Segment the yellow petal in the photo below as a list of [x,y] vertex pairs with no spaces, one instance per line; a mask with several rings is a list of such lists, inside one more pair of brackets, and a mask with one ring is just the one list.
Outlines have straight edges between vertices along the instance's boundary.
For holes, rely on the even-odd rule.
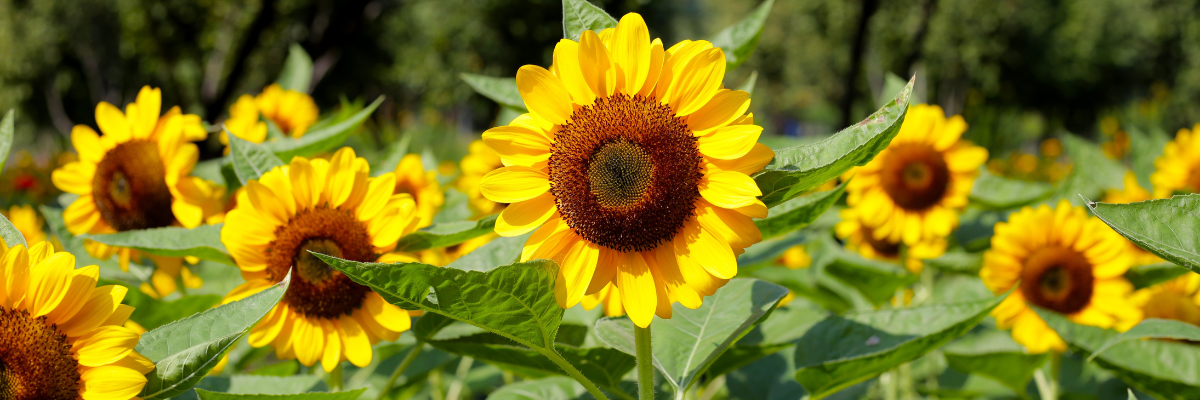
[[349,360],[352,364],[358,367],[363,368],[371,363],[373,354],[372,353],[371,343],[366,333],[354,318],[348,317],[343,317],[336,323],[343,346],[345,358]]
[[553,55],[553,63],[556,73],[570,94],[574,103],[582,105],[589,105],[593,103],[596,97],[584,77],[579,61],[579,43],[568,39],[562,39],[556,44]]
[[674,241],[674,250],[677,257],[689,258],[710,274],[719,279],[729,279],[736,275],[737,271],[736,258],[729,244],[722,238],[703,228],[695,218],[686,222],[678,235],[682,237]]
[[551,143],[548,137],[530,128],[519,126],[508,125],[491,128],[483,133],[482,140],[498,153],[507,165],[533,166],[538,163],[549,159]]
[[132,134],[131,128],[129,122],[124,114],[116,107],[109,103],[103,101],[98,104],[95,112],[95,116],[97,124],[104,135],[110,138],[115,142],[120,143],[129,140]]
[[661,100],[668,100],[667,94],[673,83],[678,80],[682,71],[694,57],[703,51],[712,48],[711,42],[705,41],[695,41],[685,40],[678,43],[665,51],[666,54],[663,65],[655,90],[655,97]]
[[130,115],[130,126],[132,130],[133,137],[140,138],[149,138],[154,131],[159,119],[159,115],[161,111],[161,90],[157,88],[152,89],[148,86],[143,86],[136,97],[137,111],[136,115]]
[[87,195],[92,193],[93,186],[93,181],[96,169],[96,164],[85,162],[72,162],[62,167],[53,171],[51,177],[52,182],[56,187],[65,192],[81,195]]
[[650,59],[649,68],[646,80],[642,87],[637,94],[644,97],[648,97],[655,93],[655,89],[663,70],[666,54],[660,39],[654,39],[650,47]]
[[705,200],[720,207],[733,209],[753,205],[758,201],[757,196],[762,194],[753,179],[743,173],[715,170],[710,170],[701,180],[699,184],[700,193]]
[[629,13],[622,17],[616,28],[612,44],[612,61],[619,73],[623,74],[624,93],[629,94],[639,93],[649,74],[651,58],[650,40],[647,26],[642,17],[635,13]]
[[714,129],[711,133],[699,137],[697,145],[702,154],[711,158],[727,160],[735,159],[745,156],[753,149],[762,131],[762,127],[755,125],[732,125]]
[[140,337],[137,333],[127,328],[116,326],[103,326],[76,340],[72,347],[78,353],[78,361],[81,366],[96,367],[115,362],[129,354],[137,344]]
[[775,154],[773,150],[761,143],[755,143],[751,150],[741,157],[735,159],[727,160],[709,158],[707,161],[721,170],[739,172],[748,175],[756,173],[760,171],[773,160]]
[[319,319],[319,332],[324,334],[324,346],[325,350],[321,359],[321,363],[326,372],[331,372],[340,363],[342,356],[342,344],[338,331],[331,322],[331,320]]
[[78,153],[81,161],[95,164],[101,162],[107,149],[102,143],[97,133],[91,128],[85,125],[77,125],[72,128],[71,135],[72,144]]
[[651,251],[654,258],[652,271],[657,278],[661,275],[662,280],[667,287],[672,299],[691,309],[695,309],[702,305],[702,296],[688,284],[680,270],[673,245],[664,245]]
[[519,69],[516,78],[518,90],[529,110],[540,117],[555,124],[563,124],[572,113],[571,97],[561,80],[542,67],[533,65],[526,65]]
[[59,325],[59,330],[69,337],[78,337],[87,333],[100,326],[115,313],[128,290],[125,286],[107,285],[91,290],[91,296],[82,309],[71,320]]
[[593,31],[584,31],[580,37],[579,62],[584,79],[588,86],[597,97],[610,97],[615,91],[616,85],[616,71],[611,62],[606,48],[599,37]]
[[81,373],[81,380],[82,384],[81,397],[85,400],[99,400],[130,399],[135,397],[140,392],[147,382],[145,376],[132,369],[118,366],[103,366],[103,367],[87,369]]
[[520,261],[527,261],[532,259],[537,250],[544,245],[554,245],[570,228],[566,223],[562,221],[561,216],[556,213],[531,235],[523,247]]
[[583,240],[577,240],[567,251],[560,264],[559,271],[555,287],[555,294],[558,304],[565,309],[570,308],[579,303],[587,290],[596,269],[600,251],[599,245]]
[[551,218],[557,211],[555,204],[554,197],[551,193],[547,192],[532,199],[512,204],[503,210],[495,223],[495,232],[501,236],[510,237],[522,235],[535,229]]
[[620,267],[616,273],[615,281],[620,295],[622,304],[633,323],[638,326],[644,328],[649,327],[658,306],[657,291],[654,278],[644,259],[637,253],[623,253]]
[[750,93],[739,90],[720,89],[707,104],[688,117],[688,126],[696,135],[703,135],[714,129],[728,125],[746,113],[750,104]]
[[522,166],[511,166],[497,169],[485,175],[479,186],[482,194],[490,200],[501,203],[515,203],[531,199],[549,191],[550,185],[547,173],[541,170]]
[[720,87],[725,73],[726,61],[724,54],[720,48],[710,48],[699,53],[683,68],[679,72],[673,80],[667,94],[666,100],[676,111],[676,116],[687,116],[697,111],[707,104]]
[[30,290],[27,294],[26,305],[30,312],[32,317],[39,317],[48,314],[61,303],[66,294],[66,290],[75,265],[75,258],[71,253],[60,252],[43,261],[34,267],[30,276]]

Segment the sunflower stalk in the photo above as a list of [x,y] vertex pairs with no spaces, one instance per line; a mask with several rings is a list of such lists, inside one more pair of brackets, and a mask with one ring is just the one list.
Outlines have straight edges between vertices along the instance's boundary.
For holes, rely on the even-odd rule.
[[541,354],[549,359],[557,365],[572,378],[582,385],[596,400],[608,400],[608,397],[592,382],[588,379],[577,369],[563,358],[563,357],[551,348],[546,350],[538,350]]
[[654,400],[652,352],[651,341],[651,332],[649,327],[641,327],[634,325],[636,348],[637,371],[638,379],[638,400]]
[[413,347],[401,362],[385,384],[381,389],[377,397],[380,400],[387,398],[387,395],[394,386],[394,385],[398,379],[403,373],[413,362],[421,352],[424,346],[424,342],[420,340],[417,340]]

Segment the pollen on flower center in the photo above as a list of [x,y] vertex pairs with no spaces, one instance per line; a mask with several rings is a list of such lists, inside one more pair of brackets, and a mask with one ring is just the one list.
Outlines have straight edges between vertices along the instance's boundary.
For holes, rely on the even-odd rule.
[[96,207],[106,222],[118,231],[153,228],[170,226],[175,220],[171,207],[172,195],[165,180],[166,172],[161,160],[156,142],[148,140],[132,140],[117,145],[106,153],[104,157],[97,165],[92,184],[92,191]]
[[652,98],[619,94],[597,100],[594,104],[577,109],[557,133],[549,161],[550,189],[557,207],[567,224],[586,240],[618,251],[647,251],[671,239],[693,213],[695,200],[699,195],[698,182],[702,176],[700,155],[695,139],[682,118],[676,117],[673,109]]
[[1027,259],[1021,277],[1021,290],[1025,297],[1033,304],[1065,314],[1070,314],[1082,310],[1091,302],[1094,278],[1090,264],[1084,256],[1073,250],[1063,247],[1053,246],[1038,250]]
[[64,334],[59,333],[56,326],[46,324],[46,317],[30,318],[26,311],[17,311],[0,308],[0,399],[25,400],[64,400],[75,399],[79,396],[78,385],[81,378],[78,368],[78,362],[71,356],[71,345]]
[[290,220],[276,229],[276,239],[267,246],[268,264],[267,271],[273,280],[280,281],[295,266],[293,279],[283,299],[292,309],[306,316],[325,318],[334,318],[349,314],[360,307],[365,296],[371,289],[355,283],[314,256],[309,251],[330,255],[353,261],[370,262],[377,260],[367,228],[349,211],[323,206],[300,211]]
[[910,210],[922,210],[937,204],[944,196],[949,186],[951,174],[942,155],[930,146],[925,144],[908,143],[893,145],[884,161],[881,171],[881,184],[886,192],[900,207]]

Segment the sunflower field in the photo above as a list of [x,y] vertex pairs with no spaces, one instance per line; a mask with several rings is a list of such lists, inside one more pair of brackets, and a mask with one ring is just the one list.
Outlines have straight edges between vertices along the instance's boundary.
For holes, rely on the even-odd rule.
[[[772,17],[774,9],[797,6],[766,0],[717,33],[668,42],[656,36],[654,8],[616,15],[586,0],[561,0],[562,34],[532,51],[547,59],[503,75],[459,71],[450,86],[480,95],[492,123],[478,131],[395,124],[388,94],[366,97],[341,80],[338,105],[319,104],[312,90],[350,48],[325,48],[319,58],[298,44],[258,62],[279,73],[242,94],[235,84],[204,86],[200,96],[230,95],[213,110],[167,85],[137,84],[123,96],[97,96],[83,122],[52,106],[48,115],[64,132],[65,151],[51,152],[8,110],[0,123],[0,181],[6,206],[0,219],[0,399],[158,400],[523,399],[531,400],[982,399],[1200,399],[1200,194],[1200,124],[1177,126],[1160,111],[1174,107],[1160,86],[1145,100],[1099,119],[1100,141],[1061,130],[1029,141],[1014,125],[1047,132],[1041,121],[980,107],[985,92],[932,98],[921,69],[909,77],[873,70],[870,102],[848,96],[841,117],[860,116],[827,132],[777,117],[751,100],[767,96],[772,109],[810,100],[760,82],[751,57],[783,57],[779,46],[754,55],[770,26],[797,22]],[[59,72],[38,100],[61,104],[73,75]],[[437,71],[446,60],[416,52]],[[15,80],[0,63],[0,89]],[[255,18],[246,29],[272,33]],[[435,53],[454,41],[430,41]],[[199,73],[175,66],[178,77]]]

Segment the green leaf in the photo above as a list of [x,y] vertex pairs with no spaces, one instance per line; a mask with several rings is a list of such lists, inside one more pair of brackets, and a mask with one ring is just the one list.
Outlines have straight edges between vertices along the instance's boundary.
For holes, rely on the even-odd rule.
[[[671,319],[656,319],[651,325],[653,359],[656,367],[678,392],[683,393],[722,353],[764,319],[787,293],[786,288],[764,281],[747,278],[735,278],[704,301],[699,308],[692,310],[677,304],[673,306],[673,315]],[[595,332],[598,338],[610,346],[628,354],[635,354],[635,343],[632,322],[626,317],[600,319],[596,324]]]
[[3,171],[6,160],[11,150],[14,138],[15,110],[10,109],[2,120],[0,120],[0,171]]
[[795,357],[797,368],[795,378],[811,395],[811,399],[819,399],[907,362],[912,361],[964,334],[980,322],[1005,296],[990,299],[954,304],[941,304],[910,308],[857,312],[831,316],[807,331],[796,346]]
[[276,81],[283,89],[295,91],[303,93],[308,93],[310,88],[310,84],[313,74],[313,62],[311,58],[307,53],[300,45],[293,43],[289,48],[289,52],[287,57],[284,62],[284,66]]
[[1092,352],[1088,359],[1090,361],[1100,354],[1112,347],[1122,342],[1147,338],[1180,340],[1187,341],[1200,341],[1200,327],[1181,321],[1153,318],[1144,320],[1137,325],[1109,340]]
[[267,172],[276,167],[286,165],[283,161],[269,150],[266,146],[249,142],[234,135],[227,130],[225,131],[229,139],[230,154],[234,171],[241,184],[245,185],[248,181],[257,179]]
[[330,393],[308,393],[284,395],[248,394],[233,394],[207,391],[202,389],[197,389],[196,392],[201,400],[355,400],[359,399],[366,390],[365,388],[350,391]]
[[1165,132],[1158,128],[1153,128],[1145,130],[1131,124],[1124,129],[1129,135],[1130,150],[1129,148],[1130,167],[1137,177],[1141,186],[1145,188],[1151,188],[1152,184],[1149,177],[1156,169],[1153,162],[1163,154],[1165,146],[1171,139]]
[[9,247],[13,247],[17,245],[21,245],[26,247],[30,246],[26,242],[22,234],[7,218],[0,214],[0,239]]
[[768,217],[753,221],[762,234],[764,240],[776,237],[806,227],[823,214],[840,199],[846,188],[849,180],[833,189],[802,196],[786,201],[770,209]]
[[[312,375],[273,376],[250,375],[234,375],[230,376],[207,377],[193,389],[232,394],[283,395],[298,394],[307,392],[315,388],[321,380],[320,376]],[[194,398],[198,396],[186,394],[175,399],[182,400],[188,397]],[[299,365],[293,361],[282,365]],[[264,349],[270,351],[269,347]]]
[[[907,83],[903,78],[891,72],[884,73],[884,82],[882,87],[875,99],[876,106],[882,106],[890,99],[894,97],[904,89]],[[923,102],[918,93],[913,93],[910,99],[910,103],[914,103],[919,104]]]
[[134,248],[147,253],[163,256],[174,257],[194,256],[200,259],[218,262],[230,265],[236,265],[221,240],[220,234],[223,224],[205,225],[190,229],[181,227],[169,227],[126,231],[110,234],[80,235],[87,239],[113,246]]
[[1123,181],[1126,169],[1121,163],[1106,156],[1099,145],[1077,136],[1065,133],[1060,136],[1065,152],[1076,166],[1087,166],[1087,168],[1077,168],[1061,183],[1056,197],[1068,199],[1072,204],[1079,205],[1080,195],[1089,198],[1094,198],[1102,195],[1105,190],[1109,189]]
[[498,215],[490,215],[478,221],[460,221],[447,223],[435,224],[405,236],[397,244],[395,251],[412,252],[434,248],[446,247],[461,243],[467,240],[488,234],[493,231]]
[[[747,334],[716,360],[706,373],[710,379],[723,375],[771,354],[791,347],[810,329],[818,323],[828,317],[829,312],[818,308],[814,305],[800,306],[794,304],[779,308]],[[789,375],[786,379],[795,382]]]
[[979,177],[975,180],[969,199],[989,208],[1001,210],[1016,208],[1038,202],[1047,198],[1055,192],[1052,185],[1042,182],[1026,181],[1007,178],[995,175],[985,169],[981,169]]
[[131,316],[132,320],[148,330],[152,330],[185,317],[208,310],[219,304],[224,296],[214,294],[204,295],[188,295],[173,301],[164,301],[153,299],[137,290],[128,292],[123,302],[135,308],[136,312]]
[[977,334],[970,334],[942,348],[943,355],[950,367],[963,373],[974,374],[991,378],[1011,389],[1020,397],[1025,398],[1025,389],[1035,373],[1049,358],[1048,354],[1026,354],[1021,346],[1012,340],[1010,333],[994,329]]
[[833,312],[844,312],[853,308],[853,304],[837,292],[819,282],[811,271],[807,269],[792,270],[787,268],[771,267],[756,269],[751,273],[752,277],[761,279],[784,286],[797,296],[806,298]]
[[739,90],[744,91],[748,93],[753,94],[754,89],[757,79],[758,75],[758,71],[753,71],[743,84],[736,89]]
[[502,78],[479,75],[467,73],[463,73],[459,76],[478,93],[496,102],[501,105],[518,110],[522,113],[527,112],[524,101],[519,92],[516,83],[515,78]]
[[491,241],[450,263],[447,267],[461,270],[478,271],[485,272],[493,269],[500,265],[506,265],[517,261],[528,238],[532,233],[514,237],[500,237]]
[[714,36],[711,41],[714,47],[722,48],[727,59],[726,71],[731,71],[746,61],[753,52],[759,41],[763,27],[775,0],[766,0],[751,13],[735,24],[726,28]]
[[1133,389],[1127,389],[1128,399],[1129,400],[1138,400],[1138,399],[1134,394],[1132,390]]
[[[1183,400],[1200,398],[1200,347],[1190,344],[1157,340],[1133,340],[1119,342],[1094,358],[1094,362],[1109,371],[1133,388],[1159,399]],[[1074,348],[1090,354],[1120,334],[1114,331],[1101,328],[1076,324],[1055,312],[1032,307],[1060,337]]]
[[563,16],[563,37],[570,40],[579,41],[581,35],[584,31],[591,30],[597,33],[604,29],[616,27],[618,21],[611,16],[605,11],[585,0],[562,0]]
[[1133,284],[1135,289],[1142,289],[1160,283],[1165,282],[1188,273],[1188,270],[1179,267],[1173,263],[1165,262],[1138,266],[1130,268],[1125,274],[1125,278]]
[[1166,199],[1159,199],[1127,204],[1110,204],[1085,201],[1093,213],[1117,232],[1142,248],[1178,265],[1200,274],[1200,195],[1181,195]]
[[[137,275],[140,269],[138,263],[130,262],[130,272],[123,272],[114,258],[100,260],[90,255],[84,247],[84,241],[82,237],[72,235],[67,229],[63,219],[63,210],[58,208],[52,208],[42,204],[39,209],[49,228],[52,235],[58,238],[64,250],[75,256],[77,265],[96,265],[100,266],[106,279],[121,279],[125,281],[148,282],[152,270],[143,275]],[[135,289],[138,285],[132,285]]]
[[344,143],[347,137],[367,119],[379,106],[384,101],[385,97],[381,95],[367,107],[338,123],[308,130],[303,136],[297,139],[272,141],[263,144],[267,149],[272,152],[281,160],[288,162],[295,156],[310,156],[336,149]]
[[865,258],[853,252],[842,250],[825,270],[829,275],[833,276],[855,288],[876,306],[887,304],[894,297],[898,290],[919,280],[919,276],[909,272],[895,263]]
[[583,387],[573,380],[565,377],[549,377],[541,379],[518,382],[501,387],[487,396],[487,400],[575,400],[586,393]]
[[[563,375],[564,373],[558,366],[534,350],[523,347],[512,341],[495,334],[486,332],[444,340],[429,340],[429,344],[441,350],[451,353],[470,357],[529,375],[534,376]],[[618,390],[623,376],[636,366],[636,360],[631,356],[611,348],[581,348],[560,344],[554,347],[569,363],[578,367],[584,376],[603,389],[611,391]]]
[[763,194],[761,198],[768,207],[773,207],[804,193],[840,175],[855,166],[864,165],[887,146],[899,131],[907,110],[912,86],[915,81],[915,76],[900,93],[891,101],[866,119],[818,143],[803,145],[776,150],[774,160],[755,179]]
[[139,396],[145,400],[164,399],[179,395],[199,382],[217,363],[225,352],[249,331],[263,316],[277,304],[286,291],[290,280],[290,276],[278,284],[244,299],[217,307],[165,325],[142,335],[135,350],[155,363],[155,369],[147,375],[148,382]]
[[926,265],[936,268],[943,271],[969,275],[977,275],[982,266],[982,254],[963,251],[952,251],[946,253],[939,257],[925,261]]

